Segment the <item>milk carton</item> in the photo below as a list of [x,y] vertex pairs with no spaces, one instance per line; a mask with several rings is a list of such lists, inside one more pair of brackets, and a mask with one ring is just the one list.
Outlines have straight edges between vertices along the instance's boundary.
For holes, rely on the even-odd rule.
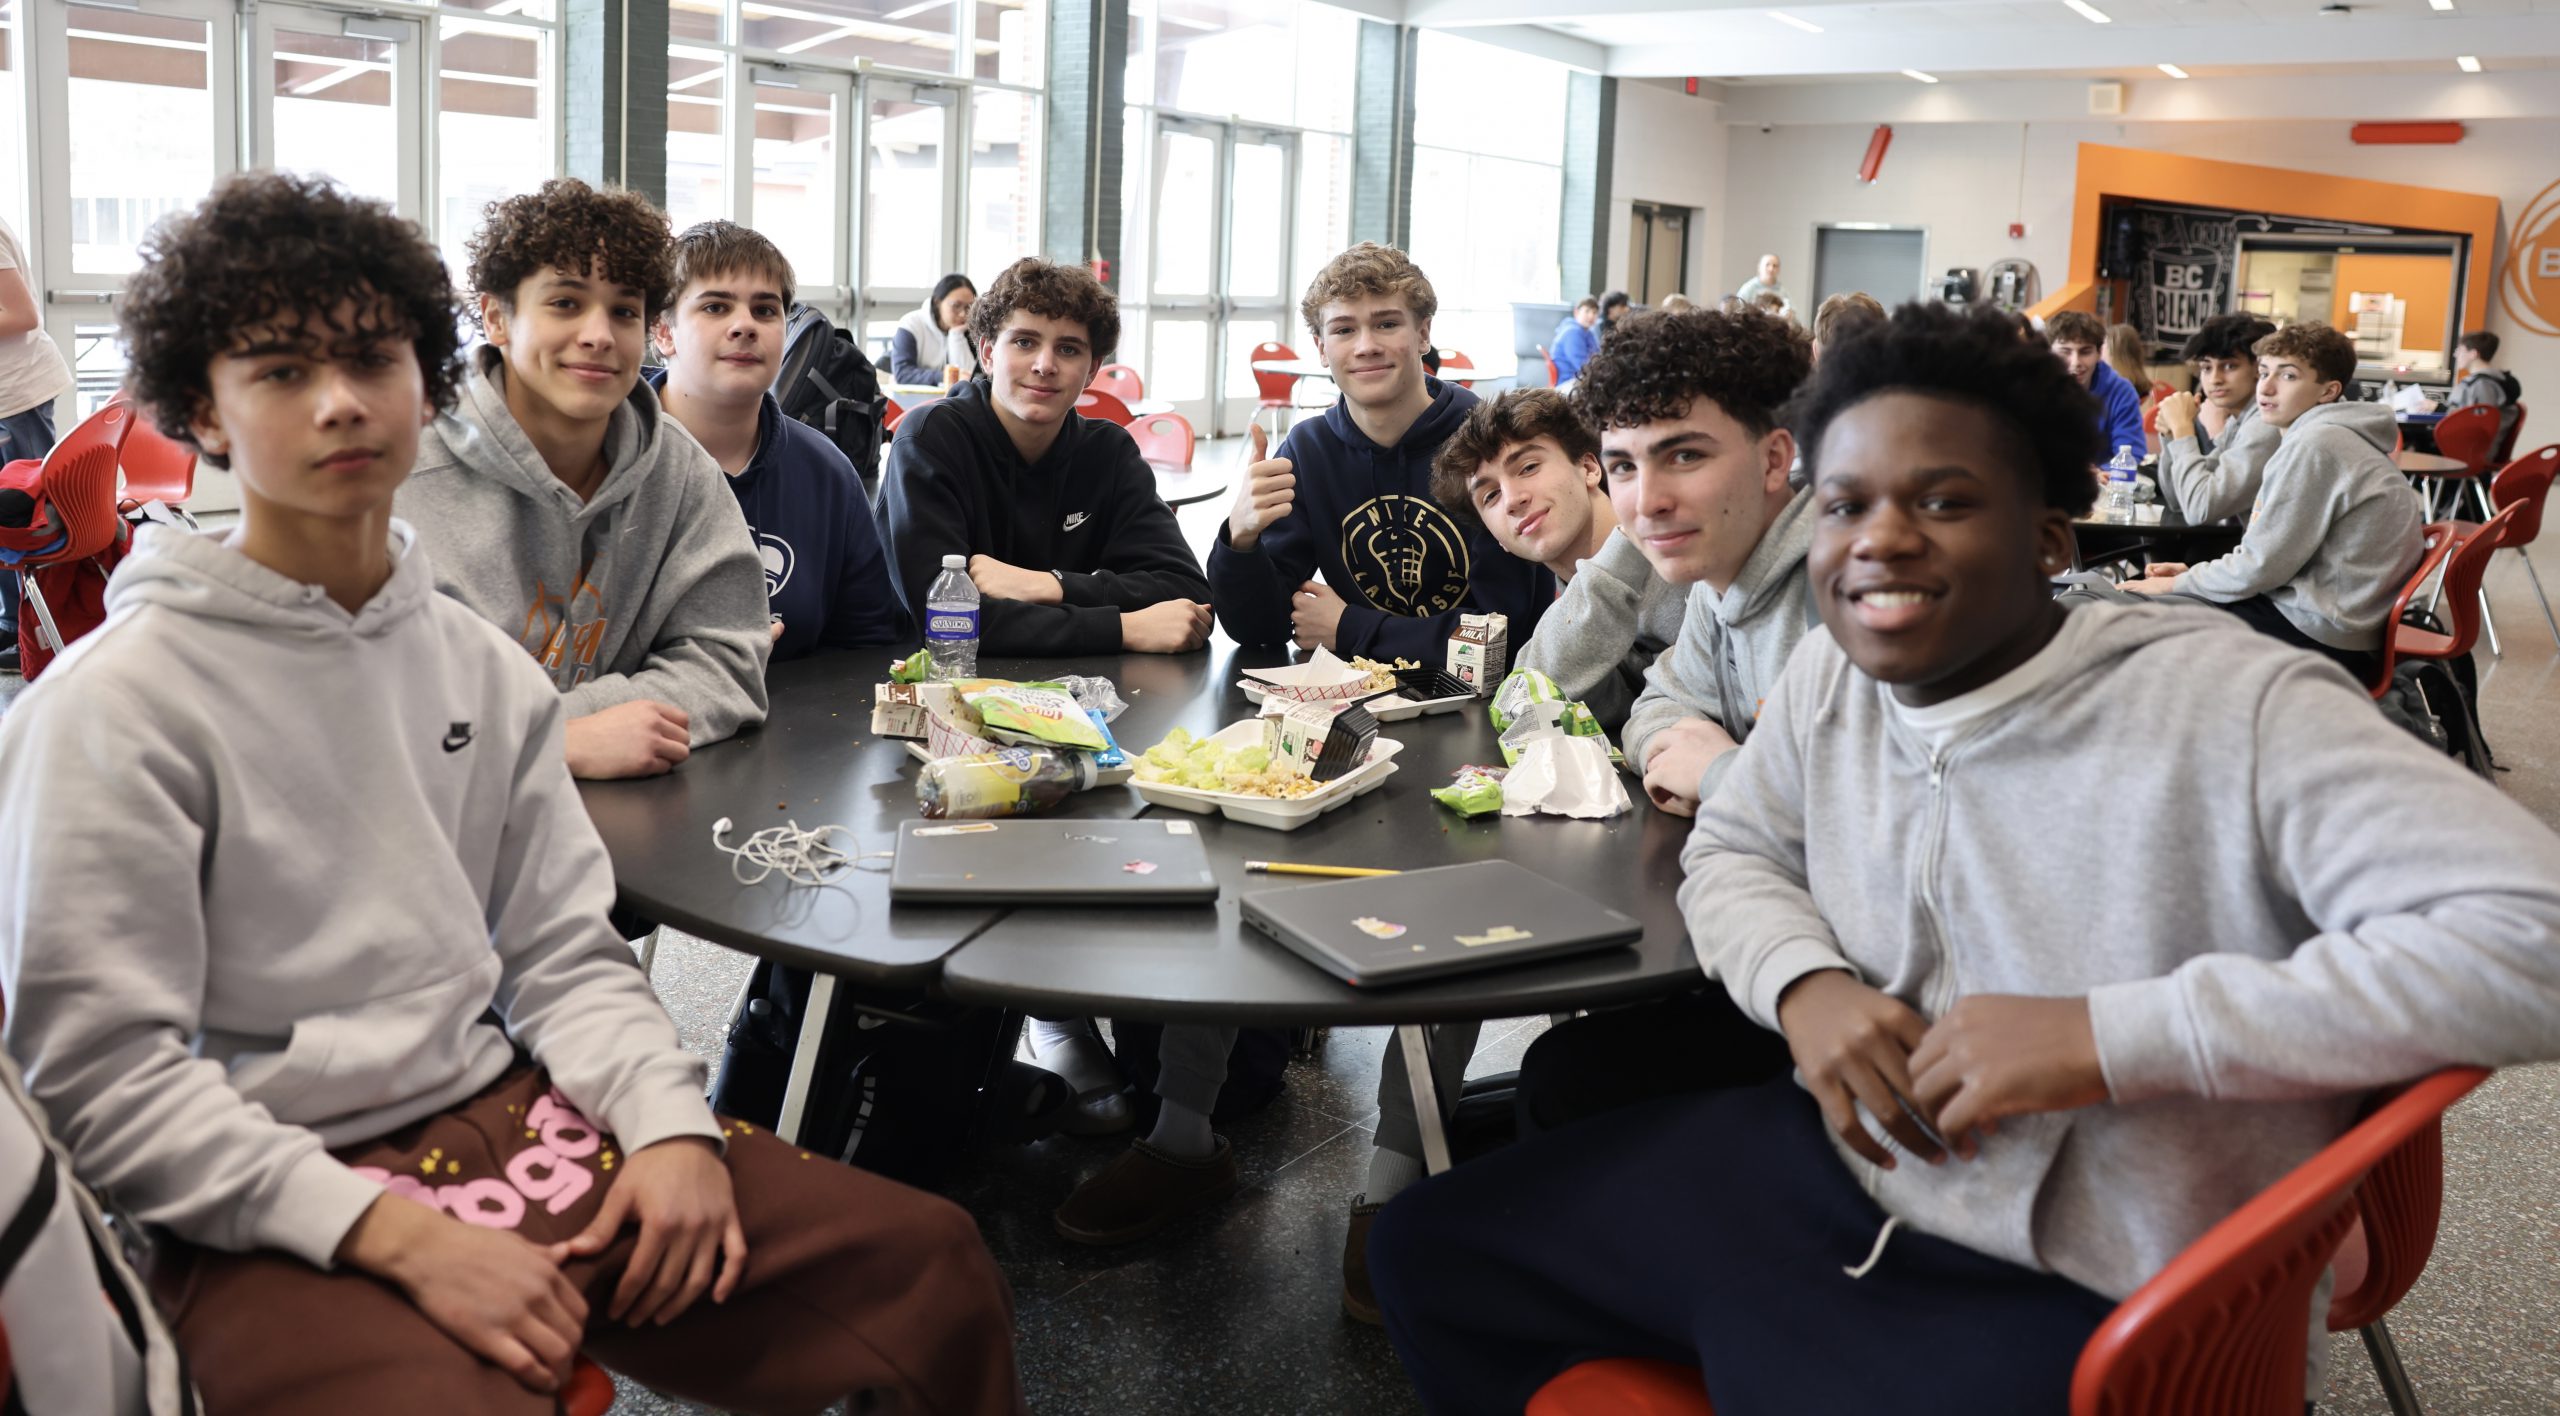
[[1446,671],[1471,686],[1479,697],[1491,691],[1505,676],[1508,654],[1508,623],[1505,614],[1462,614],[1457,628],[1446,644]]
[[1336,702],[1285,702],[1275,699],[1266,704],[1263,713],[1267,744],[1275,763],[1319,782],[1330,782],[1364,764],[1380,729],[1376,718],[1361,705]]

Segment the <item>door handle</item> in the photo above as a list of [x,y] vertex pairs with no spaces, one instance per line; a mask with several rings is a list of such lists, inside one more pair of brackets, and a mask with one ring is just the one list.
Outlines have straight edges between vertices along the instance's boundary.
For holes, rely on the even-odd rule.
[[46,291],[47,299],[50,303],[72,305],[84,304],[93,305],[111,305],[119,292],[112,290],[57,289]]

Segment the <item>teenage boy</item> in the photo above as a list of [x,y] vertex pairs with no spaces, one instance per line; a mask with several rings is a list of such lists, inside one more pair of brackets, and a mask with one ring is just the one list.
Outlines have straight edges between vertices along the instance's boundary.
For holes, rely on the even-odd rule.
[[2267,635],[2329,657],[2367,685],[2379,671],[2379,651],[2392,606],[2423,553],[2422,501],[2389,457],[2398,437],[2392,411],[2381,404],[2341,399],[2357,361],[2351,340],[2325,325],[2309,322],[2277,331],[2258,341],[2257,415],[2282,435],[2279,447],[2266,463],[2255,510],[2237,549],[2202,565],[2157,562],[2123,588],[2137,594],[2186,596],[2220,605]]
[[2142,394],[2105,362],[2106,330],[2094,314],[2068,309],[2050,317],[2045,332],[2054,353],[2083,388],[2095,396],[2101,411],[2096,425],[2104,435],[2107,458],[2113,456],[2116,448],[2130,446],[2138,459],[2148,446],[2142,423]]
[[[967,1216],[949,1204],[718,1120],[701,1101],[702,1074],[607,920],[612,872],[561,758],[567,703],[506,633],[435,591],[427,548],[391,512],[426,425],[456,384],[456,312],[439,257],[411,223],[319,179],[262,173],[235,179],[155,232],[118,307],[138,406],[239,481],[242,519],[228,535],[146,528],[108,590],[110,617],[18,702],[0,733],[0,866],[20,893],[0,919],[8,1046],[69,1147],[80,1175],[157,1233],[151,1278],[212,1411],[549,1413],[581,1347],[649,1386],[725,1409],[806,1409],[883,1392],[900,1408],[1018,1413],[1006,1288]],[[331,763],[331,790],[308,789],[314,754]]]
[[1581,369],[1598,347],[1599,339],[1595,329],[1600,320],[1599,302],[1595,297],[1585,296],[1576,303],[1569,317],[1555,332],[1549,358],[1554,367],[1556,386],[1562,388],[1578,377]]
[[[2523,1063],[2560,1052],[2560,841],[2509,798],[2391,728],[2335,670],[2206,617],[2056,603],[2049,585],[2096,490],[2086,467],[2091,401],[2057,366],[1989,316],[1906,306],[1887,331],[1827,358],[1800,414],[1821,511],[1810,561],[1827,635],[1809,638],[1686,846],[1680,902],[1703,965],[1792,1054],[1760,1078],[1618,1111],[1519,1143],[1413,1188],[1380,1218],[1370,1247],[1391,1337],[1429,1412],[1513,1411],[1564,1364],[1604,1354],[1693,1362],[1720,1411],[1870,1410],[1881,1391],[1920,1412],[2061,1411],[2083,1343],[2123,1295],[2352,1122],[2363,1094],[2450,1065]],[[2132,792],[2151,805],[2106,832],[2058,833],[2032,803]],[[2409,820],[2451,833],[2419,863],[2390,824]],[[2139,756],[2090,752],[2111,738],[2140,738]]]
[[2271,321],[2245,312],[2215,316],[2187,340],[2182,352],[2195,371],[2196,391],[2173,393],[2159,404],[2156,421],[2162,444],[2157,479],[2163,498],[2193,524],[2245,515],[2255,501],[2266,461],[2275,451],[2281,431],[2256,416],[2256,343],[2276,330]]
[[2517,403],[2521,396],[2520,382],[2512,373],[2498,367],[2495,362],[2501,343],[2499,336],[2489,331],[2471,331],[2460,336],[2457,348],[2457,381],[2448,398],[2446,408],[2480,405],[2498,407],[2500,420],[2498,448],[2505,448],[2521,413]]
[[1423,365],[1437,298],[1424,273],[1401,251],[1363,241],[1335,258],[1309,284],[1300,311],[1342,396],[1322,417],[1295,425],[1272,457],[1253,459],[1211,550],[1208,568],[1218,614],[1232,637],[1248,645],[1288,642],[1387,661],[1400,657],[1437,665],[1462,611],[1503,613],[1515,642],[1527,639],[1556,588],[1547,569],[1503,555],[1487,533],[1467,531],[1430,496],[1431,461],[1477,401],[1472,392],[1427,376]]
[[773,659],[791,659],[825,648],[902,644],[915,632],[892,579],[860,477],[844,454],[814,429],[783,415],[770,387],[783,352],[794,281],[787,259],[765,236],[725,220],[691,226],[673,242],[672,300],[653,331],[664,366],[645,375],[668,415],[687,430],[721,468],[742,510],[760,558],[774,632]]
[[884,536],[908,610],[919,617],[946,555],[961,555],[981,596],[981,652],[988,655],[1065,656],[1135,652],[1182,653],[1201,647],[1209,630],[1208,583],[1127,430],[1077,414],[1075,400],[1115,349],[1120,327],[1115,299],[1083,268],[1025,258],[1001,273],[969,311],[969,327],[982,359],[977,375],[906,417],[892,443],[883,481]]
[[1818,306],[1812,327],[1811,359],[1817,366],[1826,349],[1861,333],[1881,327],[1887,321],[1887,313],[1879,301],[1865,292],[1844,292],[1828,297]]
[[773,637],[755,542],[719,467],[639,378],[648,329],[667,302],[671,280],[666,218],[642,196],[563,178],[492,205],[468,250],[477,317],[484,334],[457,405],[431,425],[397,507],[434,556],[440,587],[513,635],[543,667],[568,704],[566,752],[574,776],[608,778],[663,774],[699,746],[761,721],[767,705],[763,673]]

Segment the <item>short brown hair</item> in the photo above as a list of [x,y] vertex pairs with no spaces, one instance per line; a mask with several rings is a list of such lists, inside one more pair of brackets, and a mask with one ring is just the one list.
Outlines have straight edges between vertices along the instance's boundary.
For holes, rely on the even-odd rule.
[[1873,296],[1863,292],[1843,292],[1824,299],[1817,308],[1812,326],[1812,339],[1827,348],[1845,338],[1886,323],[1888,316],[1883,306]]
[[1588,308],[1596,313],[1599,308],[1599,302],[1597,297],[1587,295],[1576,301],[1572,309],[1576,313]]
[[789,261],[772,241],[760,233],[722,218],[694,224],[673,239],[669,304],[676,303],[691,284],[718,275],[768,275],[776,281],[786,311],[795,300],[795,276]]
[[1510,390],[1493,399],[1480,401],[1471,409],[1461,427],[1449,436],[1433,461],[1429,480],[1432,496],[1463,524],[1481,524],[1467,482],[1481,467],[1498,459],[1508,448],[1543,437],[1550,439],[1574,465],[1599,456],[1598,438],[1565,397],[1551,388],[1531,387]]
[[525,280],[545,270],[561,269],[584,277],[593,264],[601,263],[605,281],[641,292],[644,318],[653,322],[674,293],[669,225],[666,215],[641,194],[622,188],[595,189],[577,178],[554,178],[535,191],[491,202],[485,210],[483,226],[467,242],[471,288],[511,309],[515,293]]
[[2106,342],[2105,327],[2092,313],[2066,309],[2047,318],[2045,331],[2046,341],[2050,346],[2065,343],[2083,344],[2103,352]]
[[1809,338],[1790,321],[1752,311],[1735,314],[1697,310],[1676,313],[1654,312],[1629,318],[1584,366],[1572,394],[1576,409],[1595,429],[1606,430],[1683,419],[1696,399],[1705,397],[1756,437],[1765,437],[1779,425],[1782,408],[1811,370]]
[[[1084,325],[1096,366],[1108,362],[1117,347],[1121,326],[1115,297],[1084,267],[1024,257],[1000,273],[973,305],[968,322],[969,333],[982,351],[990,351],[1018,311]],[[981,355],[981,369],[985,368],[989,356]]]
[[2286,358],[2309,367],[2320,380],[2345,385],[2353,380],[2357,362],[2354,344],[2347,336],[2321,322],[2307,322],[2279,329],[2256,342],[2254,352],[2259,358]]
[[1311,334],[1321,339],[1321,312],[1326,305],[1357,298],[1389,296],[1402,299],[1417,323],[1427,323],[1436,314],[1437,302],[1433,286],[1418,266],[1400,249],[1365,241],[1348,248],[1326,265],[1309,284],[1301,303],[1301,315]]

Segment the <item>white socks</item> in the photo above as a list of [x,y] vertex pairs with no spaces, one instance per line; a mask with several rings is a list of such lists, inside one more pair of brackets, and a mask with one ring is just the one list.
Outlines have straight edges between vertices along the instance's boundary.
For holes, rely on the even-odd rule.
[[1386,1148],[1374,1148],[1365,1191],[1365,1203],[1382,1204],[1390,1200],[1402,1190],[1424,1178],[1425,1170],[1423,1161]]
[[1148,1144],[1178,1158],[1188,1160],[1204,1160],[1213,1154],[1216,1144],[1210,1116],[1168,1100],[1160,1103],[1159,1116],[1147,1140]]
[[1123,1081],[1110,1054],[1092,1032],[1088,1021],[1080,1018],[1054,1022],[1034,1018],[1027,1023],[1035,1062],[1064,1079],[1079,1098],[1095,1091],[1117,1089]]

